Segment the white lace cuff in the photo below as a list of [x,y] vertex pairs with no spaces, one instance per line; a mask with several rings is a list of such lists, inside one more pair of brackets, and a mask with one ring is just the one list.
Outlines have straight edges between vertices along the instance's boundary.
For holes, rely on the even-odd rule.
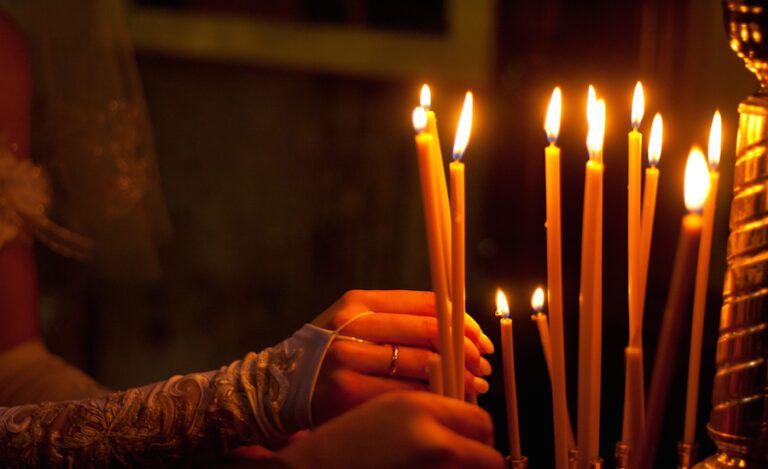
[[151,465],[190,462],[200,463],[201,457],[218,455],[233,447],[246,444],[274,445],[299,430],[311,427],[311,403],[316,380],[328,347],[338,333],[307,324],[286,341],[258,353],[250,353],[243,359],[214,371],[172,377],[165,381],[96,398],[0,408],[0,466],[63,466]]

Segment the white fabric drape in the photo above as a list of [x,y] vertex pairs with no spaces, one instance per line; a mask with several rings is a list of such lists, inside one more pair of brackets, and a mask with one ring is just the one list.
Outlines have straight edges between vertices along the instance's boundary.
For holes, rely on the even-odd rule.
[[94,262],[98,270],[109,277],[123,280],[144,282],[156,280],[160,273],[157,248],[169,235],[170,229],[160,185],[152,136],[133,50],[125,22],[125,6],[122,0],[0,0],[0,7],[16,21],[28,39],[33,61],[34,95],[32,122],[32,157],[49,172],[53,184],[52,219],[70,229],[94,240]]

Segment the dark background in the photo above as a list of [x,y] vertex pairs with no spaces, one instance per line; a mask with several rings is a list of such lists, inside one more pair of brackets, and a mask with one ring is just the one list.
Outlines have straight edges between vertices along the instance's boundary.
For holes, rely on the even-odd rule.
[[[467,307],[498,345],[498,321],[493,317],[495,288],[503,287],[510,296],[514,320],[522,445],[534,468],[552,466],[551,404],[548,378],[535,326],[528,318],[530,292],[546,280],[543,148],[546,144],[542,124],[549,95],[556,84],[564,89],[564,112],[561,133],[565,296],[569,401],[575,422],[578,289],[581,207],[586,130],[585,105],[587,84],[594,84],[607,103],[605,210],[603,378],[601,452],[611,467],[614,444],[620,437],[623,390],[623,348],[627,342],[626,255],[626,142],[633,85],[640,78],[646,88],[645,146],[654,112],[664,115],[664,145],[645,318],[646,372],[650,372],[683,205],[682,176],[687,151],[694,142],[705,148],[712,111],[720,107],[724,118],[724,141],[703,356],[699,425],[701,455],[714,451],[705,433],[724,264],[737,103],[757,87],[726,45],[719,1],[540,0],[488,2],[493,15],[488,67],[472,79],[462,71],[377,73],[375,64],[394,57],[370,56],[371,70],[266,61],[194,56],[143,42],[136,20],[148,8],[215,19],[227,14],[302,27],[350,28],[437,39],[447,35],[452,1],[284,1],[140,0],[129,17],[155,135],[162,182],[174,230],[173,240],[162,248],[164,276],[151,286],[117,283],[82,270],[66,279],[46,279],[41,294],[47,339],[51,347],[110,386],[120,388],[163,379],[172,374],[213,368],[284,339],[351,288],[429,289],[428,265],[410,117],[422,82],[430,83],[445,154],[450,147],[463,94],[468,87],[475,91],[475,125],[466,158],[468,176]],[[681,438],[688,342],[680,344],[678,370],[659,452],[667,467],[674,464],[674,444]],[[490,393],[479,399],[497,423],[497,448],[507,451],[500,356],[496,353]]]

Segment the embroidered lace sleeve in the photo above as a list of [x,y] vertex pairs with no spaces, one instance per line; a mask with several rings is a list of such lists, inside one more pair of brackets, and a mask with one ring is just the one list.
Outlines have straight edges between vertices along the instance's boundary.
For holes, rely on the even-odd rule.
[[245,444],[275,444],[297,431],[311,426],[311,399],[319,368],[334,333],[308,324],[281,344],[258,353],[249,353],[246,357],[218,370],[173,377],[163,382],[110,394],[103,398],[55,402],[0,408],[0,466],[49,466],[166,465],[218,455],[230,448]]

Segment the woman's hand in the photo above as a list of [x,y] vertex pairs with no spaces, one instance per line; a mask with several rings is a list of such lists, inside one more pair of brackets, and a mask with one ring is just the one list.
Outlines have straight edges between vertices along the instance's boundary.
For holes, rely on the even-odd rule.
[[[353,290],[348,293],[312,322],[316,325],[333,331],[343,326],[339,333],[366,341],[336,340],[332,343],[321,369],[312,404],[314,423],[320,424],[382,393],[399,390],[423,390],[428,388],[427,364],[434,351],[439,351],[438,329],[434,293],[428,292],[398,290],[386,291],[373,291]],[[468,314],[465,319],[465,386],[468,394],[485,393],[488,388],[487,382],[479,377],[489,375],[492,367],[480,354],[493,352],[493,344]],[[397,366],[393,376],[391,367],[395,345],[398,351]],[[360,315],[358,319],[347,323]]]
[[317,469],[341,467],[348,468],[441,468],[445,467],[500,469],[504,467],[504,459],[493,447],[493,425],[489,414],[478,407],[458,400],[424,392],[397,392],[376,398],[352,411],[321,426],[279,452],[277,457],[297,469],[310,468]]

